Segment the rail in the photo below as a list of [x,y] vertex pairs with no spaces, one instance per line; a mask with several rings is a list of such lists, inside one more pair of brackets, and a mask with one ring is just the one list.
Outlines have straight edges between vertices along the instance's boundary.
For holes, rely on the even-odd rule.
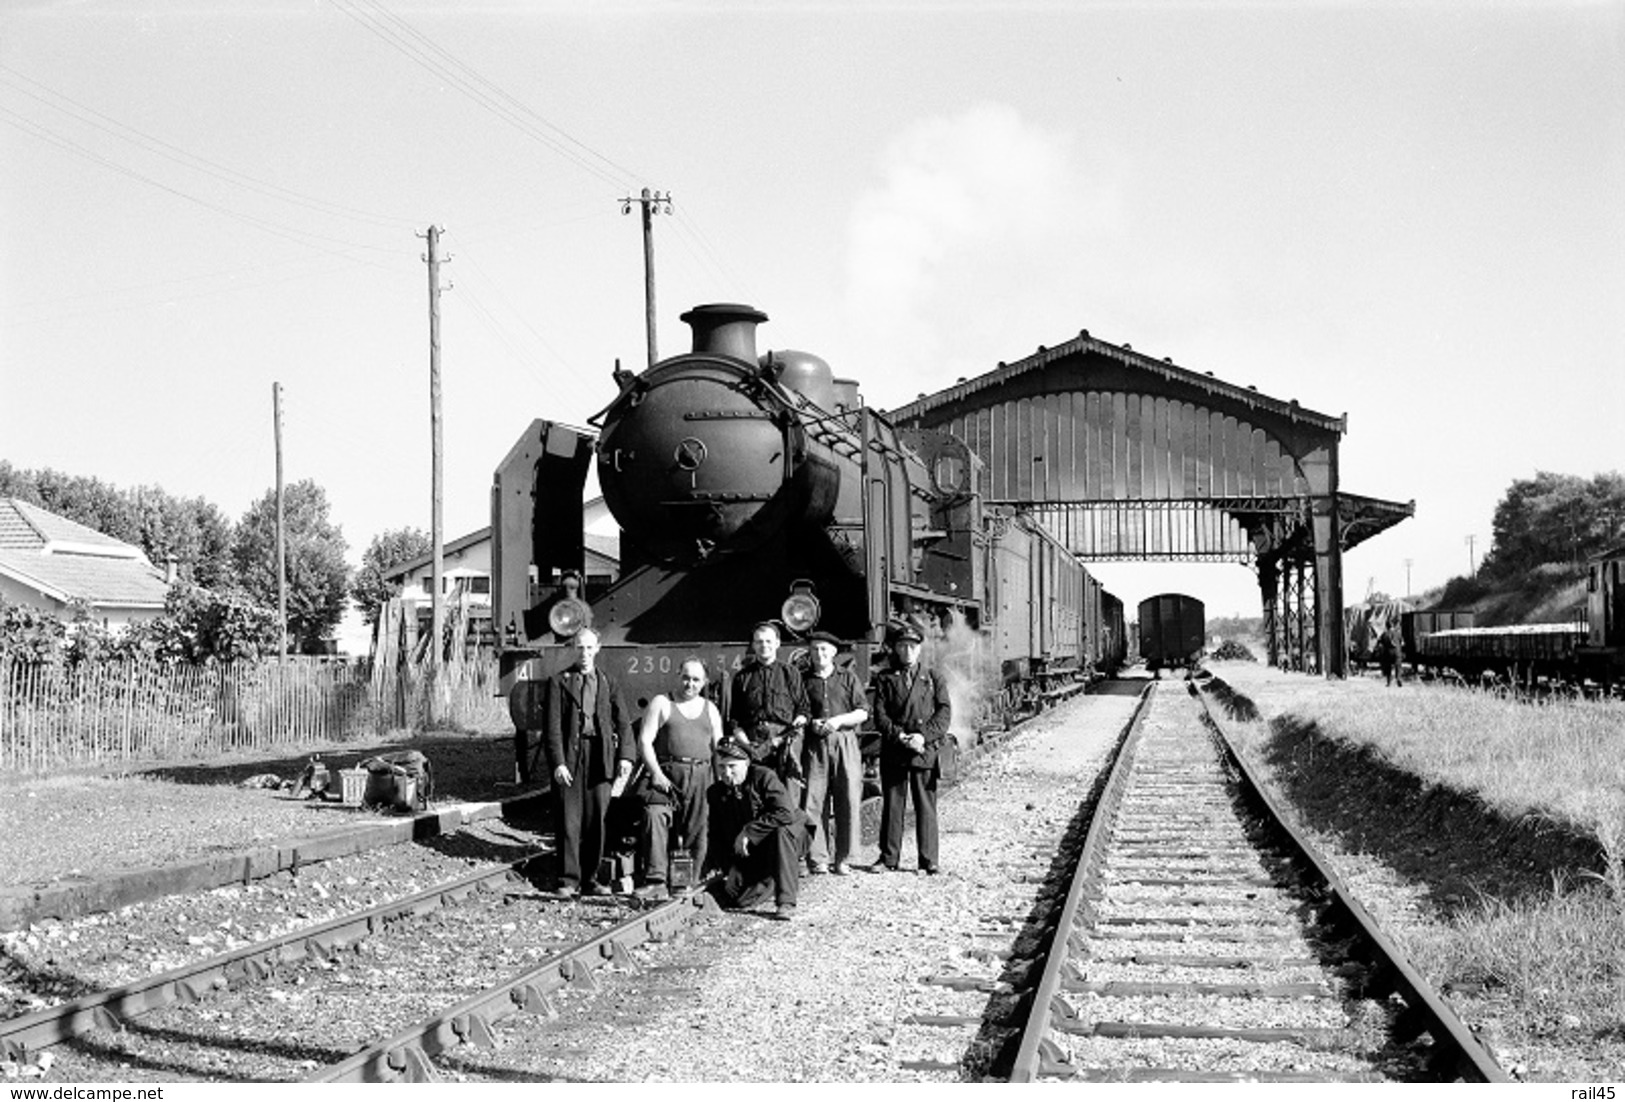
[[[1238,799],[1260,818],[1298,872],[1301,892],[1319,904],[1318,927],[1334,928],[1362,948],[1362,957],[1373,967],[1361,995],[1366,998],[1397,994],[1407,1008],[1393,1028],[1406,1035],[1431,1037],[1427,1071],[1442,1078],[1484,1082],[1509,1082],[1508,1076],[1375,921],[1315,847],[1288,820],[1214,718],[1205,699],[1192,684],[1190,691],[1200,701],[1200,722],[1212,736],[1221,766],[1235,782]],[[1009,1076],[1012,1082],[1028,1082],[1062,1073],[1060,1054],[1050,1036],[1052,1028],[1064,1033],[1075,1013],[1061,998],[1076,942],[1072,934],[1087,899],[1100,898],[1098,890],[1107,845],[1131,784],[1130,775],[1142,742],[1143,720],[1151,694],[1147,693],[1137,707],[1091,816],[1062,907],[1047,925],[1043,965],[1031,992]],[[1161,1035],[1199,1037],[1236,1032],[1170,1025]],[[1281,1040],[1307,1033],[1303,1030],[1250,1030],[1252,1040]],[[1128,1024],[1126,1037],[1142,1036],[1148,1027]],[[1117,1036],[1106,1023],[1096,1026],[1101,1037]],[[1174,1077],[1200,1079],[1204,1075],[1191,1071]],[[1213,985],[1209,994],[1222,994],[1224,985]]]

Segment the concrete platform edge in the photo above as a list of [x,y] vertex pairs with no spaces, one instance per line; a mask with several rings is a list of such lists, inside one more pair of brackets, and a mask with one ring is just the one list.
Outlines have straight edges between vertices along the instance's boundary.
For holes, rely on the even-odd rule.
[[384,846],[428,839],[455,832],[467,824],[512,815],[537,813],[546,797],[545,790],[489,802],[456,804],[400,819],[375,821],[288,840],[275,846],[247,849],[177,864],[111,871],[93,876],[68,878],[47,884],[0,886],[0,932],[23,931],[45,919],[69,919],[113,910],[160,897],[249,882],[307,865]]

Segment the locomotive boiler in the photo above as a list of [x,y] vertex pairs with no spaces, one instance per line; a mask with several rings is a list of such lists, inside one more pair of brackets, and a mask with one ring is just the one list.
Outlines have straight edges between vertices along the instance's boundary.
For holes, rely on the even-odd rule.
[[[791,350],[757,351],[757,330],[767,315],[746,305],[698,305],[681,317],[692,329],[692,348],[637,373],[616,370],[617,395],[584,429],[542,420],[533,422],[498,468],[493,489],[493,607],[500,666],[517,726],[535,725],[533,684],[568,660],[568,641],[588,623],[599,633],[602,663],[640,709],[654,693],[668,691],[681,660],[695,654],[723,679],[742,664],[753,625],[771,617],[785,625],[788,654],[816,626],[850,642],[856,671],[863,678],[889,624],[907,619],[930,629],[958,621],[988,638],[1022,681],[1088,671],[1105,645],[1100,588],[1054,538],[1020,516],[985,517],[977,491],[978,461],[968,447],[947,433],[897,430],[817,355]],[[584,481],[592,464],[620,537],[620,577],[599,592],[582,585]]]

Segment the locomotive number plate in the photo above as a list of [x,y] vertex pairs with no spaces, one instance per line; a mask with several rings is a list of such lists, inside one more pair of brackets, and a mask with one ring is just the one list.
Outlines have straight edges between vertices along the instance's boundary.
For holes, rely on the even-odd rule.
[[620,656],[626,676],[645,676],[653,674],[675,674],[685,658],[693,654],[701,658],[707,665],[708,674],[713,676],[720,670],[738,671],[743,665],[744,653],[736,653],[731,656],[720,652],[710,654],[700,651],[681,653],[670,651],[636,653]]

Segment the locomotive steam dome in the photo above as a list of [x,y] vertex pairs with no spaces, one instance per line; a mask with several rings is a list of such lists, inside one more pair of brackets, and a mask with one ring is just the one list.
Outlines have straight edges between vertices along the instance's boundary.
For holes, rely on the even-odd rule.
[[829,367],[818,358],[796,353],[791,379],[777,357],[771,367],[758,364],[754,329],[767,315],[744,304],[701,305],[680,316],[693,330],[693,351],[658,363],[627,384],[606,413],[596,460],[605,501],[627,536],[656,558],[690,560],[708,555],[714,548],[748,546],[806,503],[806,494],[796,492],[804,457],[804,435],[788,385],[816,390],[829,387]]

